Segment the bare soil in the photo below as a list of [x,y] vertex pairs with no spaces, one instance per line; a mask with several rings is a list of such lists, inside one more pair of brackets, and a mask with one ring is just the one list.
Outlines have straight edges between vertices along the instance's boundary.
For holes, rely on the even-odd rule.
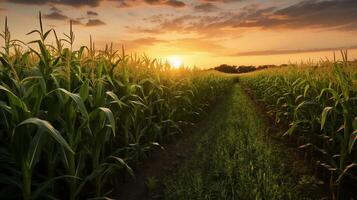
[[[158,148],[151,152],[148,159],[146,159],[137,164],[135,172],[135,179],[131,178],[127,178],[124,182],[120,183],[114,190],[112,198],[116,199],[131,200],[139,200],[152,199],[146,185],[148,178],[155,178],[161,184],[161,178],[169,175],[176,170],[180,168],[181,165],[190,160],[190,156],[194,150],[195,143],[201,135],[196,133],[204,131],[209,125],[206,121],[208,114],[212,113],[214,108],[209,108],[204,116],[199,117],[198,122],[193,126],[184,128],[183,134],[175,136],[166,144],[163,145],[164,149]],[[158,190],[162,190],[162,187],[158,187]],[[156,191],[158,194],[164,191]],[[159,196],[154,199],[161,199]]]

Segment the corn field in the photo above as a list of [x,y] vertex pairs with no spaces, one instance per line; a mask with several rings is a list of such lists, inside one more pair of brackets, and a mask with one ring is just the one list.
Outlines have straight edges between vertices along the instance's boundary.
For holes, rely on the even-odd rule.
[[342,61],[322,61],[318,64],[308,63],[304,65],[278,69],[273,69],[254,73],[243,78],[245,84],[253,90],[255,95],[266,104],[268,111],[275,119],[275,123],[289,124],[289,129],[282,135],[294,138],[300,148],[305,150],[305,155],[316,163],[318,169],[322,169],[324,177],[329,184],[332,199],[345,199],[353,194],[348,194],[348,191],[354,191],[357,185],[357,148],[355,143],[357,138],[357,67],[355,63],[348,62],[347,55],[347,51],[342,51]]
[[[134,175],[133,169],[138,161],[146,157],[155,148],[180,132],[182,127],[189,125],[197,119],[201,112],[211,105],[231,87],[233,80],[192,69],[182,68],[173,70],[167,63],[144,56],[128,55],[122,50],[118,51],[108,44],[104,50],[97,50],[93,41],[87,46],[82,46],[76,51],[73,47],[75,38],[71,23],[69,33],[61,37],[52,29],[45,31],[39,14],[39,28],[27,33],[35,36],[39,39],[27,43],[11,38],[7,19],[1,36],[4,42],[0,60],[0,199],[71,199],[100,198],[110,196],[111,189],[117,182]],[[327,120],[336,112],[331,107]],[[346,159],[343,165],[350,163]],[[49,43],[51,37],[55,42]],[[329,95],[327,90],[325,96]]]

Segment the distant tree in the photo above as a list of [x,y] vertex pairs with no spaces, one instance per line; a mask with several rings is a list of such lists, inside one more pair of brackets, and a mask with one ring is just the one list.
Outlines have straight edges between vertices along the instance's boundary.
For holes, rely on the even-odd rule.
[[245,73],[249,72],[257,70],[256,69],[256,67],[254,66],[239,66],[238,69],[238,73]]
[[[243,65],[238,67],[234,65],[222,64],[218,66],[213,68],[215,70],[226,73],[243,73],[252,72],[252,71],[265,69],[279,67],[276,65],[262,65],[255,67],[257,66],[250,66],[252,65],[247,66]],[[289,65],[286,64],[283,64],[279,66],[281,67],[285,67]]]
[[223,64],[219,65],[220,66],[214,68],[215,70],[226,73],[238,73],[237,66],[234,66],[233,64],[233,66],[225,64]]

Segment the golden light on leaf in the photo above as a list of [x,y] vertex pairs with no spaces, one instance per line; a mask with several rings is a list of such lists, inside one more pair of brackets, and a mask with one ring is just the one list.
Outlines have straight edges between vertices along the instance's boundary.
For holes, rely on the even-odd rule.
[[183,63],[182,59],[177,56],[170,56],[168,60],[171,66],[171,67],[176,68],[178,68],[182,66],[183,64]]

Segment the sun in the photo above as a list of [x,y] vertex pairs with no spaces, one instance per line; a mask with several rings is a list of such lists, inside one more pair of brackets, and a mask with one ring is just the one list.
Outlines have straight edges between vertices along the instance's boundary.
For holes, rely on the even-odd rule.
[[178,56],[171,56],[170,58],[169,56],[169,60],[168,58],[170,65],[174,68],[178,68],[182,66],[183,64],[182,58],[181,60]]

